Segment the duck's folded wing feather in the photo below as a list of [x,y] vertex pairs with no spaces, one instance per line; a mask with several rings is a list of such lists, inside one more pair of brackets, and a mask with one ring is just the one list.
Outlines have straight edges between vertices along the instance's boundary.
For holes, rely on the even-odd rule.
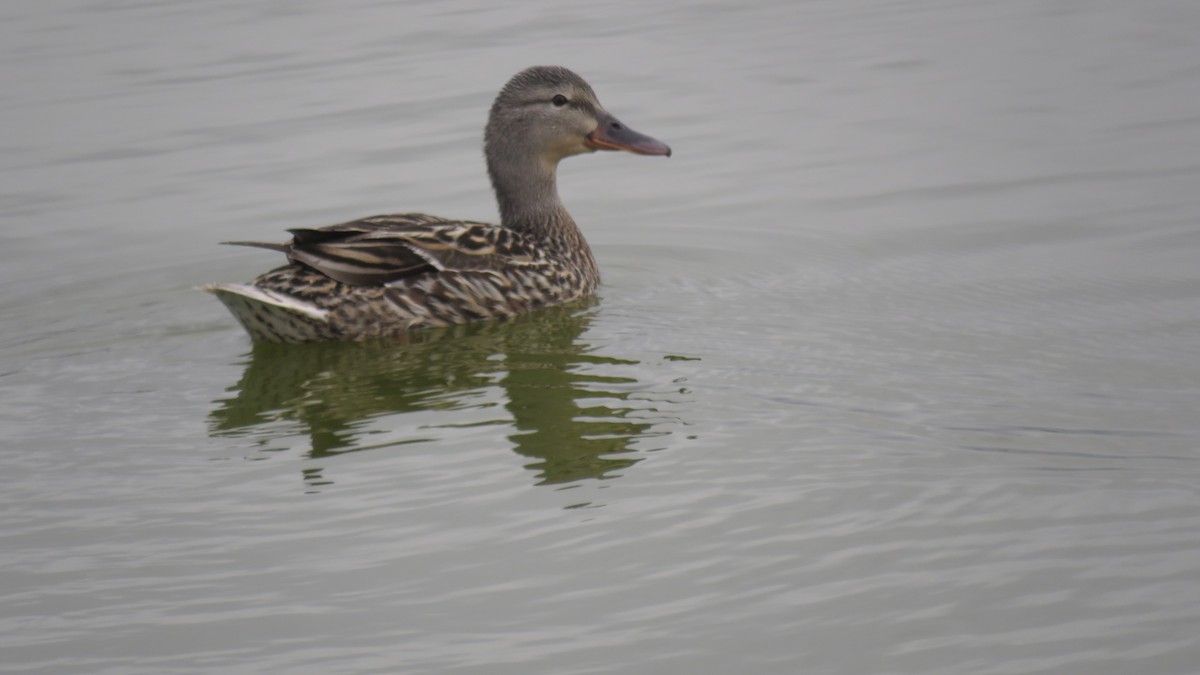
[[308,266],[340,282],[358,286],[383,285],[416,275],[441,271],[498,271],[509,266],[546,264],[542,255],[519,235],[509,230],[485,223],[446,220],[422,214],[401,214],[368,218],[323,228],[290,230],[294,237],[286,249],[289,260]]

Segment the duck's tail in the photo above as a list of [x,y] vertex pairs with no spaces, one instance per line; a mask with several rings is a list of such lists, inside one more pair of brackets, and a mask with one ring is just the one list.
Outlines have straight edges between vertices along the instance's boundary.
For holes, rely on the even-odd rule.
[[328,311],[298,298],[247,284],[214,283],[201,286],[200,290],[215,294],[226,306],[254,340],[285,343],[296,343],[333,340],[337,337],[329,322]]

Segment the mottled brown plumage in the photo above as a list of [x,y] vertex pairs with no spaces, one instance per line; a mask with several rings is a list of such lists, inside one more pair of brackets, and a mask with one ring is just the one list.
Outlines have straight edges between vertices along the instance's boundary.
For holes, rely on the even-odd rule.
[[284,252],[290,262],[246,284],[211,284],[203,288],[222,300],[255,340],[282,342],[372,339],[402,334],[412,330],[508,316],[592,294],[599,280],[599,272],[584,237],[560,201],[556,186],[556,166],[562,158],[600,149],[669,156],[668,146],[624,127],[601,107],[588,83],[564,68],[541,66],[520,72],[502,89],[490,111],[484,142],[488,171],[500,207],[501,225],[444,219],[422,214],[376,216],[323,228],[291,230],[293,240],[283,245],[234,242]]

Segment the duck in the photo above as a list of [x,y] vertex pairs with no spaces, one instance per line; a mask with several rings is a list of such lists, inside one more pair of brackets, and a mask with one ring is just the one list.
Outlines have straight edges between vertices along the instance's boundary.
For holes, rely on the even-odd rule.
[[373,216],[324,227],[289,229],[292,239],[284,244],[243,241],[223,243],[263,248],[285,254],[287,262],[247,283],[213,283],[200,287],[220,299],[255,341],[285,343],[353,341],[401,337],[415,330],[504,318],[591,296],[601,276],[585,237],[559,198],[556,178],[558,163],[567,157],[600,151],[623,151],[639,155],[671,156],[669,145],[631,129],[603,108],[591,86],[582,77],[561,66],[535,66],[518,72],[501,88],[489,111],[483,142],[487,171],[499,208],[500,224],[448,219],[416,212]]

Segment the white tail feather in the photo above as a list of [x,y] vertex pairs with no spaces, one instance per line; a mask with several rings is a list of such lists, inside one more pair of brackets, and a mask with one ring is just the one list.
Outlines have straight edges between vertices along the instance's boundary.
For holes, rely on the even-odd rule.
[[253,339],[277,342],[303,342],[330,339],[331,330],[328,324],[328,311],[295,297],[273,292],[248,284],[215,283],[202,286],[199,289],[216,295],[246,329]]

